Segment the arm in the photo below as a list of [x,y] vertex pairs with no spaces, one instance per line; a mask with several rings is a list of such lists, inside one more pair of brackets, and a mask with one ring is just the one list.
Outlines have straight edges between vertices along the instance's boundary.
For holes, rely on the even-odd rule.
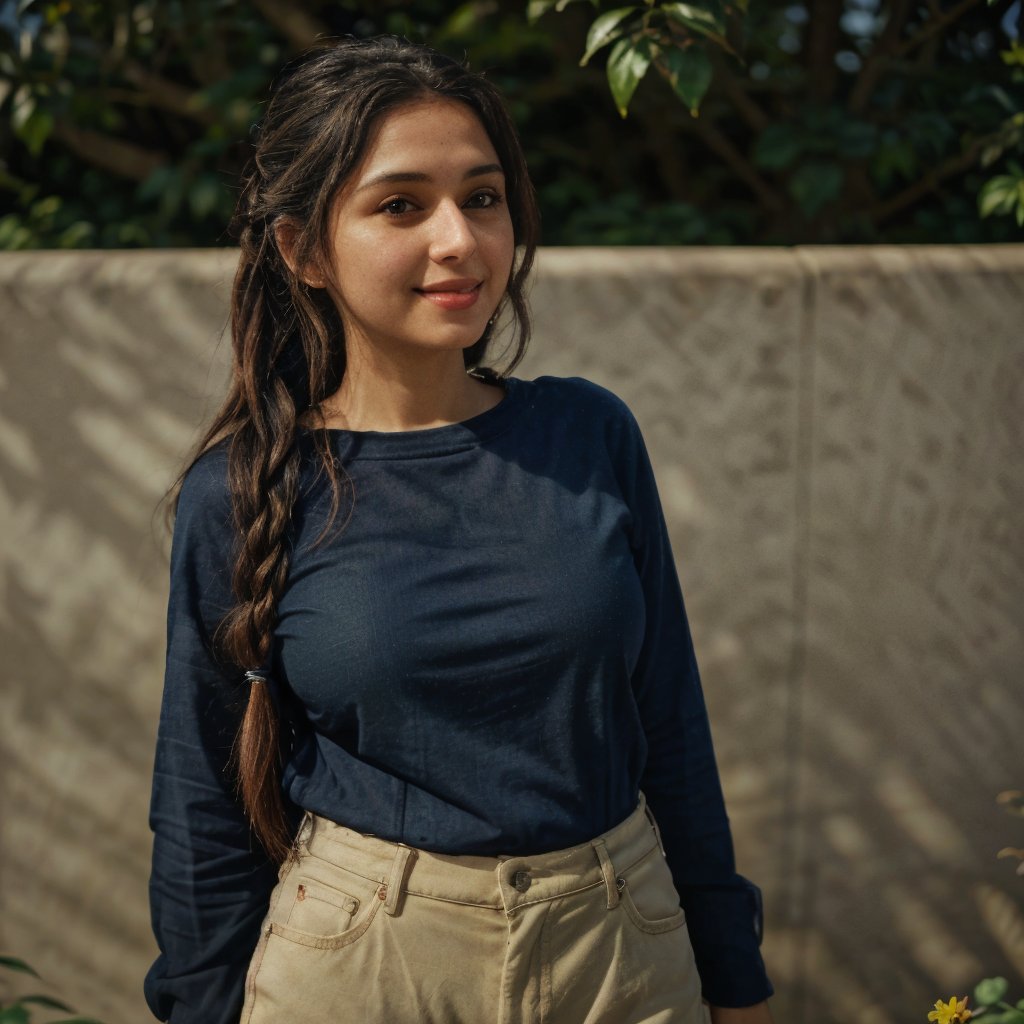
[[245,702],[240,670],[220,664],[211,650],[213,631],[233,602],[230,584],[234,539],[223,451],[204,455],[186,477],[179,502],[171,553],[165,682],[157,744],[150,817],[154,840],[150,894],[153,929],[161,952],[145,979],[145,995],[156,1018],[180,1024],[225,1024],[238,1021],[245,973],[277,873],[250,833],[249,825],[235,795],[229,768],[230,751]]
[[711,1005],[714,1024],[758,1024],[769,1019],[764,1001],[773,991],[761,958],[755,924],[758,891],[735,870],[733,847],[692,640],[654,475],[638,424],[624,405],[617,446],[623,495],[631,513],[630,540],[645,599],[646,619],[644,643],[633,674],[633,688],[648,744],[647,762],[640,784],[660,828],[669,863],[686,918],[705,997]]

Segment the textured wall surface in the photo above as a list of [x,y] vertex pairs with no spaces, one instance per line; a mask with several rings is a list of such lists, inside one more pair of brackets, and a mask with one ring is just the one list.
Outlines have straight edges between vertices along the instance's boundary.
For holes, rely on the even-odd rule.
[[[658,474],[705,685],[741,869],[763,886],[768,913],[765,955],[777,989],[775,1019],[799,1024],[922,1021],[936,997],[967,991],[982,975],[1004,973],[1024,996],[1024,881],[994,855],[1004,845],[1024,845],[1021,823],[996,808],[997,791],[1023,787],[1021,674],[1024,667],[1024,339],[1024,246],[883,248],[543,250],[532,289],[536,339],[516,375],[582,375],[614,389],[636,410]],[[0,712],[0,949],[28,958],[80,1009],[114,1024],[147,1020],[139,984],[154,952],[148,921],[148,790],[162,673],[168,539],[156,506],[222,389],[230,343],[222,335],[234,252],[7,253],[0,257],[0,637],[4,654]]]

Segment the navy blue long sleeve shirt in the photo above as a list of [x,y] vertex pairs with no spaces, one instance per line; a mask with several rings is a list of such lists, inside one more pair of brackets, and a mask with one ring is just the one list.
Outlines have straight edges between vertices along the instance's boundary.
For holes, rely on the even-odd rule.
[[[642,788],[660,827],[708,1001],[723,1006],[751,1005],[772,994],[758,947],[755,890],[737,871],[690,631],[651,465],[638,425],[627,406],[611,392],[581,378],[509,379],[500,403],[463,423],[396,433],[328,430],[329,443],[351,477],[354,495],[343,530],[315,548],[330,506],[330,486],[317,472],[310,432],[302,432],[303,474],[289,534],[290,570],[278,610],[272,666],[278,697],[291,716],[292,742],[281,779],[289,804],[393,841],[448,854],[527,855],[584,843],[629,816]],[[183,482],[172,543],[166,672],[150,813],[155,837],[150,891],[154,927],[161,953],[146,979],[146,996],[156,1017],[179,1024],[236,1024],[244,978],[277,873],[252,837],[227,765],[248,690],[241,671],[216,657],[212,634],[233,602],[230,585],[234,544],[225,442],[200,457]]]

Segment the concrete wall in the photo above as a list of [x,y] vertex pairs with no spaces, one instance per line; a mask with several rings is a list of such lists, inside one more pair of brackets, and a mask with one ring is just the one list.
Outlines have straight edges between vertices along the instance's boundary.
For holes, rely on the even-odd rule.
[[[763,885],[768,913],[765,953],[777,990],[775,1019],[796,1024],[921,1021],[937,997],[968,991],[980,977],[1002,972],[1024,997],[1024,883],[995,852],[1024,842],[1022,824],[995,806],[999,790],[1024,787],[1020,747],[1024,726],[1024,469],[1024,246],[891,248],[543,250],[533,288],[536,340],[516,375],[582,374],[616,390],[638,413],[658,474],[705,683],[741,869]],[[223,385],[229,342],[221,338],[233,252],[6,254],[0,257],[0,641],[4,653],[0,737],[0,949],[30,959],[77,1008],[115,1024],[147,1020],[139,983],[153,955],[146,899],[149,847],[146,812],[163,654],[168,539],[154,508]]]

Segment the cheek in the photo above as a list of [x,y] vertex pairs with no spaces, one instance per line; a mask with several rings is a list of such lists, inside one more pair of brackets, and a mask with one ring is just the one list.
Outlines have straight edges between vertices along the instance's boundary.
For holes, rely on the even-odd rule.
[[371,228],[349,232],[336,239],[334,251],[337,281],[342,293],[357,288],[364,294],[367,285],[413,285],[417,258],[410,238],[392,234],[383,235]]
[[493,231],[488,233],[486,244],[487,245],[489,261],[496,273],[500,271],[502,279],[506,281],[512,267],[515,253],[514,232],[511,220],[506,217]]

